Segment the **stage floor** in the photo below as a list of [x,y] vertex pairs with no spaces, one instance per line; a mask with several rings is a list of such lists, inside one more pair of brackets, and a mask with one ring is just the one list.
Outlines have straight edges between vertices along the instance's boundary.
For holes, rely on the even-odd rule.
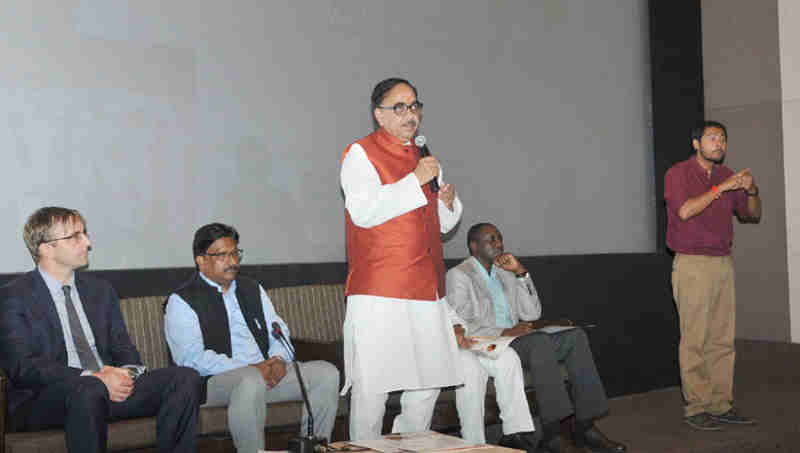
[[611,414],[596,423],[609,437],[627,443],[630,453],[698,453],[785,452],[800,453],[800,368],[800,344],[793,344],[743,340],[737,342],[737,356],[734,386],[735,404],[743,414],[754,417],[760,422],[754,426],[726,426],[723,432],[704,432],[696,430],[683,423],[682,397],[679,386],[646,393],[615,398],[611,402]]

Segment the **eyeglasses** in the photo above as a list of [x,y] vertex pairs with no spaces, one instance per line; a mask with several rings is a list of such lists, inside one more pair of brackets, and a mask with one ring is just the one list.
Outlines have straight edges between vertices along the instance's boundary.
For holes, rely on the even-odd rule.
[[238,248],[227,252],[206,253],[203,255],[215,258],[225,260],[223,259],[230,258],[236,260],[241,260],[244,253],[243,249]]
[[61,237],[45,240],[41,242],[44,244],[54,242],[62,240],[75,240],[79,239],[81,235],[82,235],[89,239],[89,233],[85,229],[83,230],[77,231],[69,235]]
[[400,102],[392,106],[377,106],[376,108],[387,110],[393,110],[396,115],[401,116],[405,114],[409,110],[414,114],[420,113],[423,108],[423,103],[419,101],[416,101],[411,104],[407,104]]
[[724,143],[726,142],[726,136],[721,134],[705,134],[704,137],[707,137],[709,140]]

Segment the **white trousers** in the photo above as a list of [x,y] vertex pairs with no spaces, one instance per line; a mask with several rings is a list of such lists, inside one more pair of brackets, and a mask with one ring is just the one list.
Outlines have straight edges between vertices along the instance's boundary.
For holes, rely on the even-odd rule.
[[[365,440],[376,439],[380,437],[388,393],[366,394],[360,391],[360,386],[353,386],[351,392],[351,398],[349,430],[351,440]],[[394,418],[392,433],[418,432],[429,430],[433,411],[441,389],[436,389],[410,390],[404,390],[401,396],[401,413]]]
[[486,387],[489,376],[493,377],[498,405],[504,434],[534,431],[534,425],[524,387],[524,379],[520,359],[514,350],[509,347],[496,359],[490,359],[467,350],[460,349],[459,353],[465,385],[456,389],[456,403],[461,425],[462,438],[470,442],[485,443],[485,433],[484,428]]
[[400,415],[395,418],[392,432],[415,432],[428,430],[436,401],[441,387],[458,385],[462,383],[458,348],[452,326],[458,318],[443,298],[437,301],[418,301],[394,299],[375,296],[352,295],[347,298],[347,311],[343,331],[346,380],[341,393],[351,392],[349,429],[351,440],[366,440],[380,438],[386,402],[390,391],[403,390]]

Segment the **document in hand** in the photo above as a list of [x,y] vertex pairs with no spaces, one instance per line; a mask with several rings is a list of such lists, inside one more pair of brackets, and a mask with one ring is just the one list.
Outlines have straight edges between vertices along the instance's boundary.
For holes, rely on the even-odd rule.
[[515,338],[506,336],[494,337],[476,336],[471,338],[477,342],[470,347],[471,350],[488,358],[495,359],[499,357]]
[[[469,349],[491,359],[497,359],[516,337],[501,336],[497,337],[477,336],[471,338],[477,342]],[[575,328],[575,326],[560,326],[552,325],[533,330],[528,334],[533,333],[541,332],[549,334],[553,334]]]
[[533,330],[534,331],[530,333],[539,332],[544,332],[550,334],[552,334],[576,328],[575,326],[566,326],[552,325],[548,326]]

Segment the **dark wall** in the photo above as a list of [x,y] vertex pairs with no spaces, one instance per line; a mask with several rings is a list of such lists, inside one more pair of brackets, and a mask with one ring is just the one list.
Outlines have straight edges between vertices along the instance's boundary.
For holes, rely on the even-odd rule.
[[671,294],[670,274],[672,257],[662,254],[608,254],[601,255],[563,256],[523,258],[522,262],[532,274],[543,304],[543,317],[550,319],[567,317],[581,324],[597,324],[595,328],[587,329],[598,368],[609,396],[638,393],[679,384],[677,349],[679,338],[677,315]]
[[664,207],[663,176],[672,165],[689,157],[691,150],[689,135],[693,125],[704,119],[704,101],[702,59],[701,12],[699,0],[670,2],[650,0],[651,73],[652,83],[653,127],[656,203],[658,228],[657,245],[659,251],[666,251],[666,214]]

